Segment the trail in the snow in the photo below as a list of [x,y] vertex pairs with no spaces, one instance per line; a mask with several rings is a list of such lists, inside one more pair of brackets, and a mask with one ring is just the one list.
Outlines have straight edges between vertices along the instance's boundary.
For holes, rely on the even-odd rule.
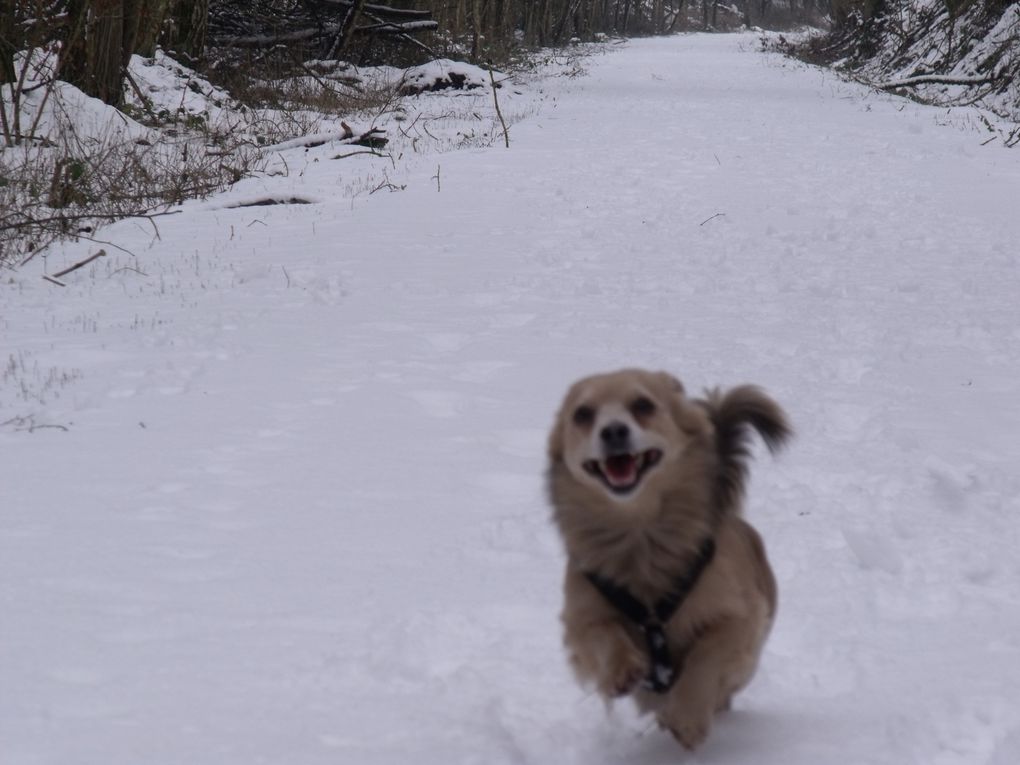
[[[588,78],[547,82],[539,111],[512,128],[512,145],[413,160],[403,192],[341,199],[347,173],[314,152],[294,152],[291,177],[253,182],[237,194],[299,188],[321,204],[232,210],[201,204],[160,223],[160,240],[126,223],[115,229],[139,254],[110,256],[57,295],[31,264],[0,289],[4,413],[68,429],[0,430],[0,761],[4,765],[182,763],[667,763],[1006,765],[1020,747],[1019,443],[1020,335],[1016,157],[967,130],[967,119],[877,94],[757,50],[754,36],[688,36],[638,41],[592,62]],[[541,492],[545,432],[564,387],[578,374],[630,364],[669,368],[691,387],[758,382],[788,408],[799,434],[788,455],[757,463],[748,514],[765,536],[781,585],[781,614],[758,677],[699,754],[689,755],[622,705],[611,716],[567,674],[556,621],[562,560]]]

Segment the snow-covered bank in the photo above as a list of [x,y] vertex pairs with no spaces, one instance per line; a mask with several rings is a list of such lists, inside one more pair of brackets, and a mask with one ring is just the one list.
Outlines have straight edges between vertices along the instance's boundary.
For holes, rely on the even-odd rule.
[[[800,52],[816,61],[823,60],[851,73],[864,81],[917,98],[920,102],[945,106],[976,105],[1014,123],[1020,120],[1020,3],[1009,0],[890,0],[886,2],[839,0],[833,4],[835,23],[831,32],[811,40]],[[1020,143],[1020,131],[1016,127],[1004,138],[1012,147]]]
[[[752,762],[759,765],[1012,763],[1020,745],[1020,622],[1018,575],[1020,330],[1015,157],[934,110],[849,85],[830,74],[757,52],[754,36],[687,36],[641,41],[592,62],[590,78],[551,80],[540,112],[512,128],[511,145],[413,159],[398,192],[345,197],[350,161],[388,163],[372,156],[332,162],[329,146],[287,154],[289,176],[252,181],[235,193],[307,196],[314,204],[229,209],[223,197],[147,226],[120,222],[115,233],[138,254],[110,253],[57,288],[38,278],[88,253],[71,245],[4,277],[0,298],[0,686],[0,763],[447,763]],[[581,373],[632,363],[672,369],[691,386],[760,382],[790,411],[800,435],[788,455],[756,466],[748,512],[766,538],[781,585],[780,617],[758,677],[701,752],[691,757],[622,706],[611,717],[567,675],[556,622],[561,556],[540,492],[545,432],[565,385]]]

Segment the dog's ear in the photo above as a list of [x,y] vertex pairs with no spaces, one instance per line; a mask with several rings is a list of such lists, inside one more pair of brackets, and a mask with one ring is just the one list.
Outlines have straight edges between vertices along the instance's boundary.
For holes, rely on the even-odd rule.
[[554,462],[562,460],[564,455],[563,414],[562,407],[557,413],[553,426],[549,434],[548,440],[547,451],[550,461]]
[[686,392],[684,386],[678,378],[666,372],[659,372],[658,376],[669,400],[669,408],[674,422],[681,430],[691,436],[704,435],[710,431],[709,421],[703,410],[686,397]]
[[562,418],[557,413],[556,420],[553,424],[553,429],[549,431],[549,459],[553,462],[557,462],[563,458],[563,427],[561,422]]
[[664,371],[660,371],[658,376],[664,385],[666,389],[673,393],[681,395],[681,396],[685,394],[685,390],[683,385],[679,379],[673,375]]

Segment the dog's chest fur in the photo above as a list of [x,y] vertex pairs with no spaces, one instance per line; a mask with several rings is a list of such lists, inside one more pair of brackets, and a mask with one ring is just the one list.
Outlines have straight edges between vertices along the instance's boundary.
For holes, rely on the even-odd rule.
[[711,490],[702,470],[692,472],[676,483],[671,491],[638,506],[625,508],[578,485],[564,465],[551,466],[548,477],[549,494],[554,508],[554,517],[566,545],[570,566],[581,573],[596,572],[627,588],[637,597],[652,602],[674,588],[677,577],[690,567],[705,539],[712,534],[716,519],[711,516]]

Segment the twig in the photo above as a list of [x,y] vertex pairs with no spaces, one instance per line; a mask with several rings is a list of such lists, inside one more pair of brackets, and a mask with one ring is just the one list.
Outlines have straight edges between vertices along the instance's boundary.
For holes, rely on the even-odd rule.
[[437,165],[437,172],[432,178],[436,180],[437,184],[437,193],[441,193],[441,165]]
[[406,185],[396,185],[386,180],[381,183],[371,191],[368,194],[371,195],[385,188],[391,192],[406,190]]
[[31,433],[37,430],[46,428],[53,429],[58,429],[68,433],[69,428],[63,425],[55,424],[45,424],[39,425],[35,424],[34,414],[27,417],[17,416],[0,423],[0,429],[9,425],[14,425],[15,431],[26,431]]
[[69,432],[69,428],[65,426],[57,424],[46,424],[38,425],[32,424],[26,429],[30,434],[37,430],[46,429],[58,429],[64,432]]
[[67,268],[52,275],[56,279],[74,271],[101,257],[106,256],[106,251],[101,249],[96,253],[85,259]]
[[704,225],[714,219],[720,217],[724,217],[726,214],[722,212],[719,212],[708,218],[700,223],[699,227]]
[[111,272],[110,276],[115,275],[123,271],[132,271],[146,277],[149,275],[137,268],[130,266],[124,266]]
[[127,68],[123,68],[125,78],[138,98],[141,104],[143,109],[147,112],[154,123],[158,122],[158,118],[151,106],[151,101],[145,97],[136,81]]
[[490,65],[489,73],[496,113],[502,126],[504,139],[506,148],[510,147],[507,126],[502,115],[498,100],[496,83],[494,77],[493,70]]
[[43,279],[61,287],[66,287],[67,285],[63,282],[48,275],[43,275],[42,277]]
[[346,159],[353,156],[362,155],[368,155],[385,158],[390,156],[373,150],[366,150],[364,151],[358,151],[341,154],[331,157],[332,160]]

